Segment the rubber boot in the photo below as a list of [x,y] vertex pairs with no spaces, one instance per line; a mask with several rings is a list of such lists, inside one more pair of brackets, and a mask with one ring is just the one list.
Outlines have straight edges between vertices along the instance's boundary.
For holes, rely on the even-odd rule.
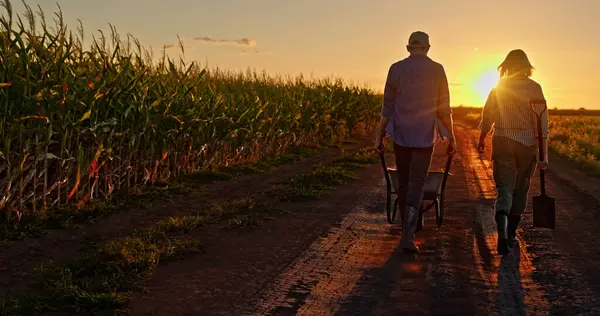
[[405,207],[404,215],[403,226],[401,246],[405,253],[418,253],[420,249],[416,245],[414,241],[414,236],[418,220],[419,210],[410,206]]
[[508,243],[511,248],[515,245],[517,244],[516,235],[516,231],[520,222],[522,216],[518,215],[508,215],[507,231]]
[[498,233],[497,249],[498,253],[503,256],[507,254],[509,251],[507,231],[508,227],[508,222],[507,215],[503,213],[496,213],[495,219],[496,221]]

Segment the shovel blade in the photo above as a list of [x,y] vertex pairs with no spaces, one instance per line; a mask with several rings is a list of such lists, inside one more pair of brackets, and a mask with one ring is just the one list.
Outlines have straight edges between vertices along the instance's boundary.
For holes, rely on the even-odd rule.
[[533,227],[555,229],[555,199],[545,195],[539,196],[533,196]]

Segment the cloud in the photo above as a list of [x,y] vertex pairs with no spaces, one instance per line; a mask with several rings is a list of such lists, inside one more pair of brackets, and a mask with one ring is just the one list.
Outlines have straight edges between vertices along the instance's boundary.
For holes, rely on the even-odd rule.
[[196,40],[208,43],[221,44],[232,44],[251,47],[256,46],[256,40],[248,38],[232,39],[216,39],[209,36],[204,36],[200,37],[194,37],[194,40]]

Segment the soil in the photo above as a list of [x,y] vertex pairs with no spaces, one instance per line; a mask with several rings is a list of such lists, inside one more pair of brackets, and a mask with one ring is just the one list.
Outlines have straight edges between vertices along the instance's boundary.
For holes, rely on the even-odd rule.
[[[292,212],[266,222],[259,228],[248,230],[233,230],[218,226],[194,234],[205,245],[205,253],[160,265],[143,292],[134,293],[130,309],[131,315],[544,315],[600,315],[600,269],[600,231],[596,228],[600,220],[599,196],[594,193],[599,181],[575,170],[563,161],[552,159],[547,178],[547,194],[556,199],[557,223],[555,230],[532,228],[531,204],[526,212],[518,232],[518,245],[503,259],[496,252],[496,238],[493,206],[495,194],[489,151],[481,155],[474,149],[478,134],[465,125],[456,124],[459,151],[455,156],[446,190],[444,226],[437,228],[433,212],[427,213],[424,229],[415,236],[421,251],[415,255],[404,254],[400,249],[401,221],[391,225],[386,222],[384,207],[385,188],[381,166],[376,164],[360,170],[360,178],[339,187],[320,199],[281,205]],[[203,199],[214,201],[242,196],[267,185],[309,170],[312,164],[326,158],[316,158],[247,178],[220,184],[203,197],[183,198],[147,209],[126,212],[89,229],[92,233],[119,236],[135,227],[146,226],[162,217],[182,214],[207,204]],[[432,169],[441,169],[445,161],[444,145],[436,146]],[[539,180],[536,175],[532,181],[530,196],[539,195]],[[2,252],[0,259],[14,258]]]

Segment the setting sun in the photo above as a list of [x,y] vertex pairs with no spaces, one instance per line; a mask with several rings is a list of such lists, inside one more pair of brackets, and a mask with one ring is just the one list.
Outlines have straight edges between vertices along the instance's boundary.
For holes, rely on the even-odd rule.
[[495,71],[488,71],[480,75],[476,76],[473,86],[474,91],[477,95],[477,98],[481,99],[485,102],[489,93],[493,87],[497,84],[499,77],[498,72],[494,70]]

